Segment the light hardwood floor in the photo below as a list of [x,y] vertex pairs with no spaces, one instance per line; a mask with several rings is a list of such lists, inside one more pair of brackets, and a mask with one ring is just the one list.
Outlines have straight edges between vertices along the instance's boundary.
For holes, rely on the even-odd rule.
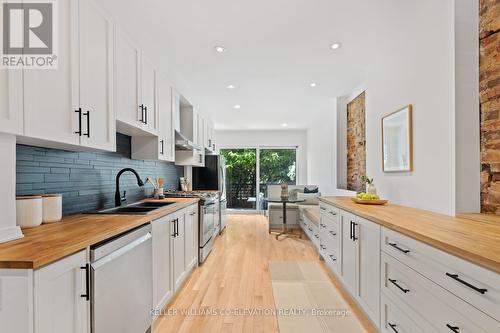
[[[188,309],[275,309],[269,265],[269,261],[318,261],[323,269],[329,272],[323,262],[319,260],[318,254],[306,236],[302,239],[287,239],[277,242],[273,236],[268,234],[266,218],[261,215],[230,215],[227,227],[222,236],[217,238],[212,252],[203,265],[195,269],[175,298],[170,302],[164,315],[157,319],[154,326],[154,333],[189,332],[279,332],[277,320],[275,316],[238,316],[173,314],[173,312]],[[375,332],[368,320],[341,290],[336,288],[349,304],[348,308],[366,329],[366,332]],[[333,284],[338,287],[334,278],[329,274]]]

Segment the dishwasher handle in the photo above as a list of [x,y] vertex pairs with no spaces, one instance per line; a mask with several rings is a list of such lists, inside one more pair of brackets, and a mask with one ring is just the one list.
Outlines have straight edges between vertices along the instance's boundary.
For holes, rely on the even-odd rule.
[[119,257],[123,255],[132,250],[141,244],[147,241],[152,238],[151,234],[149,231],[148,233],[139,238],[138,238],[124,246],[111,253],[92,263],[91,265],[94,270],[96,270],[101,267]]

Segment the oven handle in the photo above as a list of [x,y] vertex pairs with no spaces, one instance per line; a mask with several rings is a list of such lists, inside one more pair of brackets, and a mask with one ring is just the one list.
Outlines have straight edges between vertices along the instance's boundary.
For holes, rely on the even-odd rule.
[[102,258],[92,263],[91,265],[94,270],[96,270],[117,258],[121,256],[130,251],[136,247],[152,238],[151,233],[148,233],[124,246]]

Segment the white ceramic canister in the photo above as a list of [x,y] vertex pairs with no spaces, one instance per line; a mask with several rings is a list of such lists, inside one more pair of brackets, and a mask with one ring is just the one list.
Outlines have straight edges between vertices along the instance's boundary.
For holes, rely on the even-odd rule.
[[29,228],[39,226],[42,222],[43,209],[42,206],[42,196],[17,196],[16,199],[16,224],[22,228]]
[[45,223],[52,223],[56,222],[61,221],[62,217],[62,194],[41,194],[42,200],[43,211],[43,215],[42,222]]

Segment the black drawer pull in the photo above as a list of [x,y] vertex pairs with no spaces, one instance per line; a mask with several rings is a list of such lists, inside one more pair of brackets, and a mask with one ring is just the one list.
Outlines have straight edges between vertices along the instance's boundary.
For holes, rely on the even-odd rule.
[[322,249],[325,250],[328,248],[326,246],[322,245],[320,245],[321,250]]
[[330,230],[329,233],[334,236],[336,236],[336,233]]
[[326,228],[326,224],[321,224],[320,222],[320,226],[323,228]]
[[449,328],[452,332],[459,333],[460,331],[459,332],[459,327],[453,326],[449,324],[447,324],[446,327]]
[[145,123],[144,118],[145,117],[144,114],[144,106],[142,103],[139,107],[141,110],[141,118],[140,122],[143,123]]
[[82,134],[87,137],[90,138],[90,111],[88,111],[84,113],[84,116],[88,117],[87,118],[87,133]]
[[389,243],[387,244],[394,248],[406,254],[410,252],[410,250],[406,250],[401,248],[395,243]]
[[333,216],[336,216],[338,214],[335,212],[330,211],[329,213]]
[[407,293],[411,290],[407,289],[406,289],[400,286],[397,282],[397,280],[393,279],[387,279],[398,288],[405,293]]
[[394,324],[388,323],[388,325],[395,333],[399,333],[396,328],[398,326]]
[[334,261],[337,259],[332,255],[330,254],[329,256],[333,262]]
[[323,211],[326,211],[326,208],[325,207],[321,207],[319,208]]
[[482,294],[485,294],[487,291],[487,289],[481,288],[479,288],[461,279],[460,279],[458,274],[454,274],[446,273],[447,276],[462,284]]
[[164,140],[160,140],[161,146],[161,150],[160,154],[163,155],[164,155]]
[[359,239],[356,236],[356,227],[358,224],[354,222],[353,223],[353,236],[352,240],[355,241]]
[[144,107],[145,119],[144,123],[147,124],[148,124],[148,115],[147,106]]
[[88,301],[89,301],[90,295],[90,267],[88,263],[84,266],[80,267],[80,269],[85,270],[86,282],[86,290],[85,294],[80,295],[80,297],[84,298]]
[[313,236],[318,239],[319,239],[319,236],[316,234]]
[[76,131],[74,132],[80,136],[82,136],[82,110],[80,107],[79,109],[74,111],[77,113],[78,113],[79,128],[78,131]]
[[309,231],[313,231],[313,229],[312,228],[308,228]]

